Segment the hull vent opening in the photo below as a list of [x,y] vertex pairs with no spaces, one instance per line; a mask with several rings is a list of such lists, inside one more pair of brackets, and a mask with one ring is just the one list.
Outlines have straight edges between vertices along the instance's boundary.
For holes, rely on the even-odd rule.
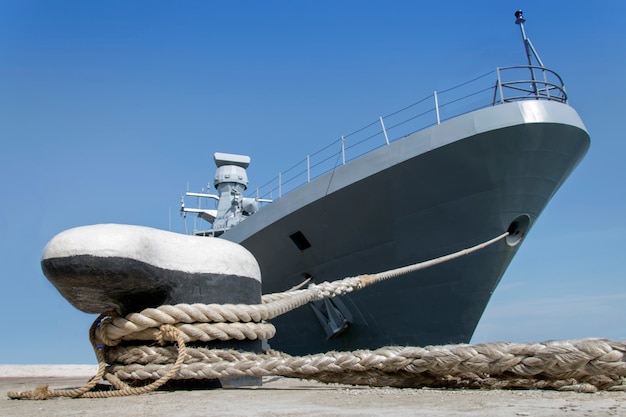
[[310,242],[309,242],[301,231],[297,231],[289,236],[292,241],[300,251],[303,251],[311,247],[311,246]]

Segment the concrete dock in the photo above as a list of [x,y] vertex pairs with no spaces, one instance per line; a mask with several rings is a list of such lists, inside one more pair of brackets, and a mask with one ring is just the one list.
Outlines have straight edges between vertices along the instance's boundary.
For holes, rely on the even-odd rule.
[[278,377],[265,377],[261,387],[166,392],[160,391],[138,396],[103,399],[80,399],[58,398],[43,401],[11,400],[5,395],[9,391],[27,391],[46,384],[53,388],[71,388],[83,385],[95,371],[96,365],[27,365],[0,365],[0,415],[6,417],[65,417],[70,416],[127,417],[175,415],[179,417],[230,416],[300,416],[323,417],[346,416],[449,416],[453,415],[474,416],[626,416],[626,392],[599,392],[594,394],[533,390],[521,390],[509,391],[373,388],[321,383]]

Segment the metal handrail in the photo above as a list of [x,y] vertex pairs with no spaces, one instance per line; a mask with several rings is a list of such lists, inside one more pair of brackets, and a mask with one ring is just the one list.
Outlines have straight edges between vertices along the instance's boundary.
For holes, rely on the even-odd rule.
[[[416,102],[386,116],[381,116],[376,120],[348,135],[344,135],[282,172],[262,186],[252,190],[250,196],[271,199],[279,198],[296,188],[352,160],[401,138],[459,115],[483,108],[523,100],[548,100],[567,104],[568,98],[563,81],[557,73],[543,66],[526,65],[501,67],[452,88],[434,92]],[[488,81],[495,73],[496,83]],[[518,74],[525,72],[525,76]]]
[[[513,66],[511,67],[503,67],[496,70],[498,77],[498,81],[496,85],[496,89],[501,88],[500,103],[532,99],[545,99],[568,103],[567,95],[563,81],[557,73],[547,68],[539,66]],[[531,73],[531,79],[518,79],[511,81],[502,81],[502,72],[511,71],[528,69]],[[523,91],[526,95],[506,96],[505,91],[512,91]],[[537,72],[540,72],[543,80],[537,78]],[[494,105],[496,104],[495,95],[494,93]]]

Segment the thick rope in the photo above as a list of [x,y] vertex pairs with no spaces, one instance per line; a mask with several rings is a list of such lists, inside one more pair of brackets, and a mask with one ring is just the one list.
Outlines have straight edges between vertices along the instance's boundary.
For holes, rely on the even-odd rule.
[[[281,376],[364,385],[412,387],[431,386],[497,388],[547,388],[588,392],[600,389],[626,391],[623,381],[626,376],[626,343],[597,339],[583,339],[529,344],[505,343],[492,343],[473,345],[454,345],[425,347],[387,347],[371,351],[337,352],[297,357],[275,352],[263,354],[201,348],[188,349],[188,358],[176,377],[182,379],[208,379],[250,376]],[[171,348],[141,347],[113,347],[107,353],[108,361],[117,363],[107,370],[121,379],[141,380],[160,378],[175,355]]]
[[[376,274],[345,278],[341,280],[311,285],[306,289],[293,289],[287,292],[265,295],[259,305],[184,304],[166,305],[119,317],[114,312],[100,315],[90,328],[90,339],[99,364],[98,373],[83,387],[73,390],[51,390],[44,386],[28,392],[9,392],[10,398],[43,399],[58,396],[100,398],[142,394],[156,389],[172,379],[207,379],[272,375],[362,385],[410,387],[539,388],[593,392],[599,389],[626,390],[623,380],[626,375],[626,344],[597,339],[526,344],[498,343],[475,345],[430,346],[425,348],[403,347],[389,347],[371,351],[337,352],[299,357],[273,352],[261,354],[187,347],[186,342],[197,341],[270,339],[276,331],[272,325],[264,322],[310,302],[346,294],[384,280],[406,274],[470,254],[505,238],[508,232],[493,239],[443,257]],[[174,340],[178,347],[122,346],[120,341],[155,340],[162,344]],[[90,392],[104,377],[116,390]],[[128,381],[153,380],[150,384],[140,387],[130,387]]]
[[[201,341],[202,342],[234,340],[266,340],[271,338],[275,335],[276,331],[275,327],[271,324],[267,323],[199,323],[183,324],[179,323],[174,326],[179,332],[185,342]],[[144,341],[155,340],[160,331],[159,328],[152,327],[122,337],[121,340],[140,340]],[[104,344],[111,345],[116,344],[120,340],[109,341]]]

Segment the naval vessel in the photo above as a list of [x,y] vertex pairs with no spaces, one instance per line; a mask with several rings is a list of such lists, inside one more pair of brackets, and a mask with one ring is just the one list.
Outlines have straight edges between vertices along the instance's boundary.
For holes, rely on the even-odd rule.
[[502,67],[457,87],[435,93],[395,113],[390,114],[312,154],[265,185],[244,196],[248,183],[246,169],[251,159],[247,156],[216,153],[215,194],[187,192],[187,198],[214,199],[217,207],[183,205],[181,209],[213,224],[206,230],[195,228],[194,233],[228,240],[245,246],[256,258],[261,268],[263,293],[281,292],[300,284],[315,283],[392,269],[445,255],[484,242],[509,230],[509,237],[476,253],[369,287],[348,295],[307,305],[276,319],[277,335],[270,341],[271,347],[293,354],[380,347],[387,345],[420,345],[468,343],[494,290],[525,237],[550,200],[588,150],[591,139],[578,113],[569,105],[564,83],[557,73],[545,67],[524,30],[524,18],[520,10],[515,14],[523,39],[529,65]]

